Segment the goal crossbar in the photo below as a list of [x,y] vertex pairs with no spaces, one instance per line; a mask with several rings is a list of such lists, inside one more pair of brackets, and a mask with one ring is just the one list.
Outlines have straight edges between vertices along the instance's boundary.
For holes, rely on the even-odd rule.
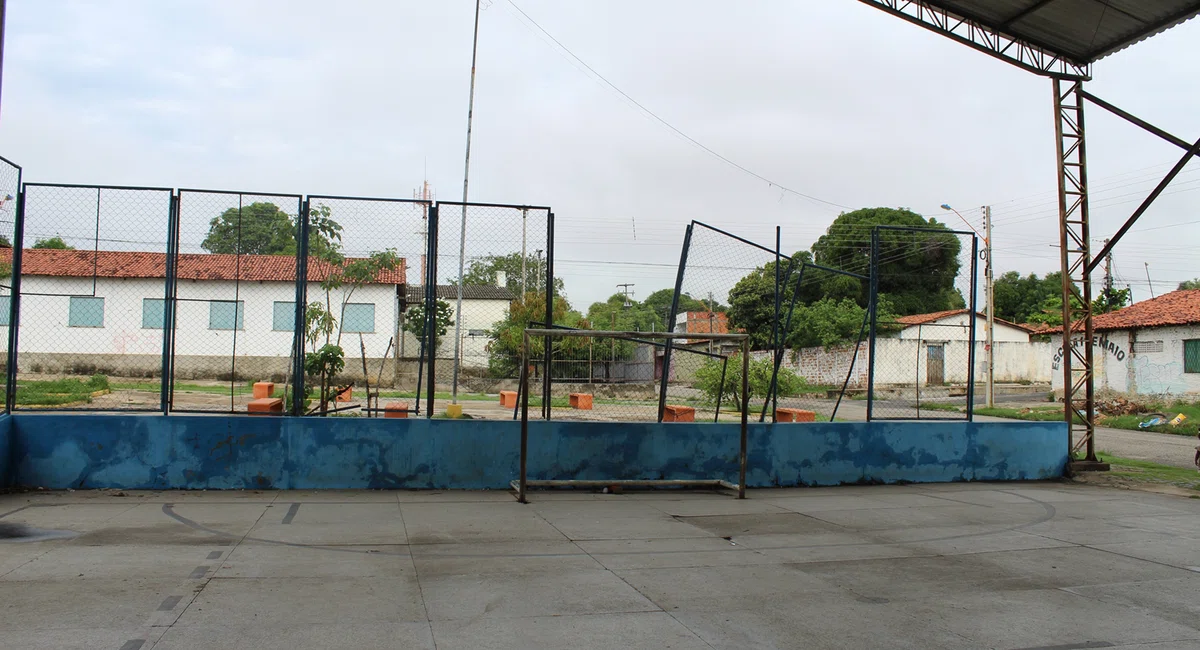
[[[528,487],[573,487],[577,488],[622,487],[656,487],[728,489],[737,492],[737,498],[744,500],[748,453],[749,335],[742,333],[646,332],[528,328],[523,331],[522,362],[520,374],[520,395],[521,429],[519,479],[509,483],[520,502],[527,503]],[[734,483],[721,479],[619,479],[605,480],[587,479],[528,480],[529,396],[529,352],[531,338],[582,338],[629,339],[634,338],[671,341],[681,339],[735,342],[739,344],[742,359],[739,457],[738,462],[738,482]],[[670,368],[664,368],[663,373],[670,373]]]

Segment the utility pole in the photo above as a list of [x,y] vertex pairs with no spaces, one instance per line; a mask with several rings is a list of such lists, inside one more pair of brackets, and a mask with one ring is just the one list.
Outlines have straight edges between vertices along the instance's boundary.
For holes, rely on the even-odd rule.
[[[481,0],[476,0],[474,23],[466,140],[466,149],[464,165],[463,202],[461,220],[458,281],[455,315],[455,344],[452,383],[452,405],[457,405],[458,383],[460,367],[463,285],[465,270],[465,243],[466,237],[469,167],[473,113],[473,103],[475,88],[479,17]],[[461,408],[456,406],[455,413],[450,413],[454,418],[461,414]]]
[[522,238],[521,261],[521,292],[522,290],[521,300],[524,301],[527,290],[527,253],[526,249],[527,237],[527,226],[528,208],[522,208]]
[[986,337],[986,401],[989,408],[994,407],[994,310],[993,257],[991,206],[983,206],[985,224],[985,250],[986,254],[985,265],[986,298],[987,302]]
[[[1113,255],[1110,249],[1105,258],[1105,274],[1104,281],[1106,296],[1111,296],[1113,290],[1113,282],[1112,267]],[[1103,243],[1106,249],[1110,240],[1110,239],[1106,238]]]
[[1156,297],[1154,291],[1152,282],[1149,271],[1149,267],[1148,262],[1144,262],[1146,274],[1147,279],[1152,300]]
[[632,293],[629,288],[636,285],[633,283],[624,283],[615,285],[620,289],[624,296],[624,302],[623,307],[628,308],[632,306],[630,299]]
[[535,252],[537,257],[536,274],[535,290],[539,290],[538,284],[541,280],[542,273],[541,268],[541,261],[543,250],[538,248]]

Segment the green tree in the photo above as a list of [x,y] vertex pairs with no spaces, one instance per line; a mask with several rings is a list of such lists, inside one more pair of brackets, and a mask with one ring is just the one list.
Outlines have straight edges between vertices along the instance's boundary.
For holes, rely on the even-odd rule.
[[[208,232],[200,247],[213,254],[271,255],[295,255],[297,251],[297,221],[272,202],[256,202],[241,208],[231,208],[211,220]],[[330,207],[323,205],[310,209],[310,226],[309,243],[310,255],[324,260],[335,255],[340,246],[342,226],[332,219]]]
[[[792,313],[791,328],[786,337],[786,345],[792,349],[823,346],[827,348],[857,342],[867,309],[858,305],[853,299],[845,298],[838,300],[829,298],[816,301],[808,305],[798,304]],[[885,306],[881,305],[878,321],[883,322],[894,320],[894,316],[888,312]]]
[[1184,281],[1179,284],[1177,290],[1189,290],[1200,289],[1200,278]]
[[[655,331],[662,331],[672,329],[666,321],[669,315],[674,295],[674,288],[666,288],[652,292],[642,301],[642,305],[656,316]],[[703,300],[698,299],[684,291],[680,296],[678,307],[679,314],[690,311],[709,311],[720,312],[726,311],[726,307],[716,298],[705,296]]]
[[[463,281],[465,286],[496,285],[497,273],[502,272],[506,274],[505,287],[515,295],[521,295],[522,291],[537,292],[544,290],[547,259],[528,254],[525,258],[525,285],[522,287],[522,257],[519,252],[503,255],[489,255],[469,260],[464,273]],[[563,294],[564,281],[557,276],[554,280],[554,294]],[[450,283],[457,284],[457,277],[453,277]]]
[[[436,355],[441,346],[443,338],[454,321],[452,307],[446,301],[439,299],[435,303],[435,325],[434,342],[432,348],[427,348],[425,354],[432,356]],[[426,335],[426,312],[424,303],[419,303],[409,308],[405,313],[405,321],[402,329],[414,335],[419,343],[425,343]]]
[[13,248],[12,243],[6,235],[0,234],[0,248]]
[[[961,240],[943,224],[932,218],[928,220],[908,209],[880,208],[863,208],[839,215],[812,247],[815,263],[869,277],[870,271],[872,233],[875,226],[897,226],[929,229],[946,233],[911,231],[879,230],[878,290],[880,294],[888,296],[897,314],[905,315],[963,308],[966,302],[955,285],[960,268]],[[869,284],[865,280],[860,282],[855,301],[865,307],[869,296]]]
[[47,239],[37,239],[32,247],[34,249],[76,250],[75,248],[66,244],[62,238],[58,236],[55,236]]
[[[722,404],[731,402],[738,411],[743,407],[741,399],[742,363],[740,353],[729,356],[726,365],[724,361],[713,359],[706,361],[696,372],[696,379],[694,387],[702,392],[709,403],[715,404],[720,391]],[[769,391],[773,366],[771,358],[764,357],[749,361],[749,393],[752,401],[765,399]],[[779,397],[787,397],[797,395],[806,385],[806,381],[788,368],[780,367],[776,384]],[[724,365],[724,384],[721,380]]]
[[[524,332],[533,322],[542,323],[546,316],[546,297],[544,293],[531,292],[511,302],[505,318],[495,324],[488,334],[493,339],[489,349],[489,373],[494,377],[518,377]],[[554,324],[581,329],[591,329],[591,324],[579,312],[572,310],[570,304],[563,296],[555,295],[553,308]],[[553,350],[556,359],[586,359],[590,339],[581,337],[554,338]],[[535,337],[531,341],[529,353],[531,359],[541,359],[544,352],[544,339]]]

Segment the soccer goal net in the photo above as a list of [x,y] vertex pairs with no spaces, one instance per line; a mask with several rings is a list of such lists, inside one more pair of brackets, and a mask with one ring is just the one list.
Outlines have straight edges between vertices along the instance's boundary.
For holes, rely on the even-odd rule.
[[[520,501],[526,502],[527,488],[678,487],[728,488],[744,498],[749,409],[749,336],[739,333],[640,332],[529,328],[523,333],[521,370],[516,408],[521,424],[520,477],[511,484]],[[718,477],[707,478],[694,475],[671,478],[660,472],[658,479],[606,477],[529,480],[529,441],[531,420],[605,421],[615,426],[630,426],[631,435],[670,435],[670,423],[739,422],[737,483]],[[696,360],[697,387],[687,395],[673,394],[667,399],[653,391],[661,372],[679,373],[679,368],[662,364],[663,350],[669,346],[678,351],[687,349]],[[609,350],[609,364],[596,365],[597,349]],[[629,367],[615,365],[617,358],[634,359]],[[611,466],[615,459],[607,458],[593,466]],[[650,391],[645,395],[636,392],[640,384]],[[665,423],[648,429],[644,423]],[[612,351],[618,344],[623,351],[619,354]],[[635,427],[620,422],[643,423]]]

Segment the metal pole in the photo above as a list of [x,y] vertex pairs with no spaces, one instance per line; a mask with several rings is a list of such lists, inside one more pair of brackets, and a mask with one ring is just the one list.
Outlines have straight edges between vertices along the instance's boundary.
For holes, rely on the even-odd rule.
[[18,185],[16,210],[14,225],[12,268],[12,276],[10,294],[10,313],[8,333],[8,355],[6,395],[6,411],[10,412],[15,408],[16,390],[20,320],[20,312],[24,226],[25,190]]
[[[6,27],[6,0],[0,0],[0,86],[2,86],[3,60],[5,33]],[[17,191],[19,193],[21,188],[18,184]]]
[[528,354],[530,338],[527,332],[523,336],[522,354],[521,413],[520,465],[519,472],[519,488],[518,501],[526,504],[528,441],[528,411],[529,391]]
[[[686,229],[671,307],[665,326],[665,332],[669,333],[674,330],[674,320],[677,315],[690,245],[694,224],[690,223]],[[666,403],[673,340],[667,338],[665,342],[663,353],[663,359],[659,398],[657,421],[661,423],[663,419]]]
[[871,254],[869,262],[870,278],[869,300],[868,309],[870,317],[868,352],[867,421],[872,421],[874,400],[874,384],[876,353],[877,306],[878,276],[879,232],[878,228],[873,228],[871,236]]
[[431,418],[434,413],[436,381],[435,372],[437,352],[436,312],[437,304],[436,281],[437,277],[439,233],[439,206],[432,206],[429,210],[429,229],[431,234],[428,239],[429,253],[425,291],[425,335],[422,349],[428,351],[429,367],[427,381],[426,396],[427,402],[426,417]]
[[451,404],[457,404],[458,382],[460,367],[460,338],[462,319],[463,286],[465,266],[465,233],[467,225],[467,211],[471,133],[473,114],[473,103],[475,87],[480,0],[476,0],[473,37],[469,98],[464,169],[463,200],[460,233],[459,268],[455,317],[455,345],[452,377]]
[[[554,270],[553,266],[554,250],[555,225],[553,212],[549,212],[547,218],[546,266],[545,275],[546,288],[545,292],[546,304],[546,327],[550,329],[554,328],[554,287],[553,278]],[[550,336],[545,336],[544,343],[543,404],[544,418],[547,422],[551,419],[552,413],[551,394],[553,381],[551,372],[552,360],[552,340]]]
[[967,421],[973,421],[975,396],[975,342],[977,338],[977,319],[975,315],[977,311],[977,297],[976,293],[978,268],[978,238],[972,234],[971,241],[970,287],[970,303],[967,308],[970,315],[968,337],[970,344],[967,349],[968,359],[968,369],[966,403],[967,411]]
[[175,195],[173,191],[168,198],[168,217],[166,255],[164,263],[165,274],[162,330],[163,334],[162,357],[160,379],[160,405],[163,415],[168,415],[170,408],[170,379],[173,375],[171,348],[172,331],[175,323],[172,313],[173,309],[172,300],[174,293],[173,285],[176,272],[174,264],[175,259],[176,233],[175,223],[177,216]]
[[297,221],[297,234],[298,242],[296,263],[295,308],[294,312],[293,345],[296,355],[294,367],[292,371],[292,402],[288,407],[294,416],[305,415],[305,390],[304,363],[306,326],[307,272],[308,255],[310,247],[311,225],[310,202],[302,199],[299,206],[300,215]]
[[985,265],[985,284],[987,296],[986,347],[986,399],[987,405],[990,409],[995,406],[994,393],[994,319],[995,315],[993,274],[992,215],[990,206],[984,206],[985,232],[985,248],[986,254]]
[[[782,335],[779,322],[781,305],[780,284],[781,244],[781,227],[776,225],[776,237],[774,275],[774,315],[772,327],[772,343],[775,360],[781,359],[781,341]],[[777,372],[773,369],[770,387],[763,409],[765,414],[769,401],[773,422],[776,420],[777,394],[776,388]]]
[[522,302],[527,292],[527,226],[528,208],[522,208],[522,236],[521,259],[521,298]]
[[738,490],[738,499],[744,499],[745,495],[748,446],[748,417],[749,407],[748,403],[749,393],[749,382],[748,378],[749,364],[749,338],[742,341],[742,391],[743,407],[741,411],[740,446],[740,460]]

